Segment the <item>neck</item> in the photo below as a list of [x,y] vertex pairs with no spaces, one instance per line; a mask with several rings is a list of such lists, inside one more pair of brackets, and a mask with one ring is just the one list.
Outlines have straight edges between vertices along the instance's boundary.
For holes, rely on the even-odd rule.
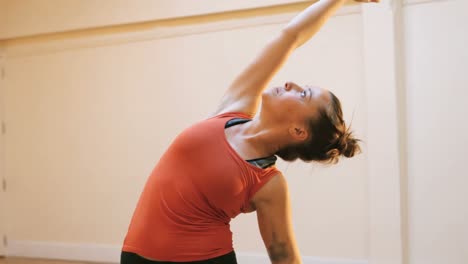
[[288,132],[278,126],[271,125],[266,122],[262,122],[262,119],[258,115],[249,122],[232,127],[236,129],[231,132],[242,144],[246,146],[245,151],[245,155],[252,158],[258,158],[271,156],[278,152],[283,147],[289,143],[285,141],[288,137],[284,134]]

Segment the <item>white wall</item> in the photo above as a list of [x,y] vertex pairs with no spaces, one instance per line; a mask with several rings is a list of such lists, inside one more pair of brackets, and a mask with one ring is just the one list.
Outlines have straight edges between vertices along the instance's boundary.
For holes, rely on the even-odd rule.
[[411,264],[429,264],[442,263],[461,264],[468,263],[468,194],[467,189],[468,183],[467,172],[468,156],[465,151],[468,147],[468,126],[466,119],[468,112],[467,98],[468,68],[468,34],[466,28],[468,21],[468,0],[452,0],[406,6],[404,14],[405,18],[405,56],[407,97],[408,179],[409,194],[408,198],[409,218],[409,255]]
[[0,40],[4,38],[7,34],[7,25],[6,20],[7,22],[7,16],[6,1],[8,0],[0,0]]
[[[295,14],[284,14],[264,25],[263,18],[237,19],[188,27],[176,36],[158,36],[158,28],[141,32],[117,31],[98,37],[84,32],[72,38],[47,36],[24,40],[7,41],[7,67],[5,105],[8,130],[6,152],[6,169],[9,185],[8,198],[9,226],[7,230],[14,254],[28,254],[32,247],[47,247],[53,243],[70,246],[91,244],[120,246],[138,197],[147,177],[161,154],[178,132],[191,123],[205,117],[216,108],[218,101],[228,84],[275,32]],[[303,255],[328,258],[367,259],[368,216],[366,147],[364,143],[364,154],[330,168],[296,163],[279,165],[290,179],[295,226],[298,242]],[[281,84],[290,79],[300,83],[321,85],[331,89],[342,99],[346,118],[351,120],[358,136],[366,141],[366,106],[363,81],[361,16],[357,13],[335,17],[312,42],[299,50],[271,84]],[[235,247],[238,252],[265,253],[253,214],[234,219]]]
[[[18,255],[52,256],[77,259],[94,251],[89,260],[115,260],[137,198],[151,169],[172,138],[187,125],[204,117],[214,109],[224,88],[275,31],[304,4],[286,6],[283,12],[270,10],[230,14],[191,25],[195,20],[164,27],[157,21],[149,25],[131,24],[124,29],[113,27],[101,30],[83,30],[78,32],[4,40],[2,44],[6,47],[5,116],[7,127],[5,161],[8,184],[8,235],[11,242],[7,252]],[[409,224],[402,232],[410,264],[443,263],[458,264],[467,263],[468,233],[467,182],[463,165],[468,161],[463,151],[468,147],[464,117],[468,111],[465,100],[468,37],[464,27],[467,23],[468,2],[464,0],[409,0],[404,9],[403,42],[404,56],[403,65],[405,93],[399,94],[398,103],[404,104],[399,121],[403,153],[408,178],[402,182],[402,223]],[[363,49],[363,35],[373,31],[363,25],[362,15],[351,7],[352,14],[335,17],[312,42],[298,50],[272,83],[282,83],[286,80],[322,85],[331,89],[342,99],[347,120],[353,119],[353,127],[364,142],[364,154],[330,168],[297,163],[279,165],[288,177],[292,191],[294,222],[300,248],[304,255],[328,258],[367,260],[372,250],[385,253],[393,252],[390,247],[400,245],[369,225],[369,216],[380,227],[386,223],[378,221],[379,212],[368,205],[391,204],[400,199],[395,192],[369,196],[377,191],[379,175],[368,175],[370,163],[381,164],[386,157],[368,157],[368,147],[369,127],[387,126],[387,122],[368,109],[375,109],[375,102],[366,102],[370,87],[365,87],[369,73],[362,59],[378,52]],[[138,21],[154,19],[158,9],[147,11],[139,9],[127,17],[121,13],[124,2],[118,2],[105,18],[96,13],[73,17],[65,23],[49,21],[31,20],[15,20],[15,31],[0,22],[0,40],[14,36],[1,34],[14,31],[26,35],[76,29],[80,27],[121,24],[128,18]],[[241,216],[233,222],[236,249],[241,253],[265,254],[253,214]],[[369,234],[391,242],[378,249],[369,245]],[[55,20],[70,15],[70,11],[57,3],[48,9],[60,14]],[[24,6],[25,1],[8,1],[16,4],[18,15],[38,6]],[[0,16],[4,12],[7,0],[0,0]],[[204,10],[192,5],[191,9],[203,14]],[[241,10],[246,1],[236,6]]]

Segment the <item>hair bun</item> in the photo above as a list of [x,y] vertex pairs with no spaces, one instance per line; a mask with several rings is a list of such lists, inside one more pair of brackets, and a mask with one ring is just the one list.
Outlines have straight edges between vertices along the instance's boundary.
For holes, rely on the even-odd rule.
[[356,139],[350,131],[346,130],[347,131],[339,135],[338,135],[334,142],[324,155],[321,160],[327,163],[336,164],[339,160],[340,156],[344,156],[350,158],[357,154],[361,151],[359,144],[358,144],[360,140]]
[[344,156],[349,158],[352,157],[360,152],[360,147],[358,144],[359,140],[354,137],[350,131],[347,131],[340,137],[339,142],[339,147],[340,153]]

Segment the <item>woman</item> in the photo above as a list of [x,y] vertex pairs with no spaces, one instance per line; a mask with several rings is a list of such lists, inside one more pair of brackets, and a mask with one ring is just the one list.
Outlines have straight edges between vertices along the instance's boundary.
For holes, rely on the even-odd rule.
[[303,87],[289,81],[282,87],[264,90],[272,77],[280,68],[292,51],[311,38],[331,15],[343,4],[346,0],[321,0],[300,13],[269,43],[252,63],[238,76],[228,89],[215,115],[188,128],[177,137],[160,160],[149,177],[136,208],[123,245],[121,259],[121,264],[146,263],[237,263],[232,244],[232,234],[229,228],[230,220],[239,214],[256,211],[261,234],[272,263],[302,263],[292,229],[289,199],[286,179],[274,165],[277,156],[287,161],[301,159],[305,161],[336,162],[340,156],[352,157],[360,148],[344,122],[339,100],[330,92],[318,87]]

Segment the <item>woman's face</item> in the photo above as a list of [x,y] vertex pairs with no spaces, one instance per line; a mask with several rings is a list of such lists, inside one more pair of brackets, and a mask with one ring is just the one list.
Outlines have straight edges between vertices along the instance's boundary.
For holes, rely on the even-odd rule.
[[262,97],[262,112],[267,112],[267,115],[278,122],[284,121],[288,123],[296,122],[303,123],[312,118],[316,117],[320,109],[330,103],[330,95],[329,91],[321,88],[312,86],[300,86],[292,82],[288,82],[282,87],[275,87],[265,91]]

